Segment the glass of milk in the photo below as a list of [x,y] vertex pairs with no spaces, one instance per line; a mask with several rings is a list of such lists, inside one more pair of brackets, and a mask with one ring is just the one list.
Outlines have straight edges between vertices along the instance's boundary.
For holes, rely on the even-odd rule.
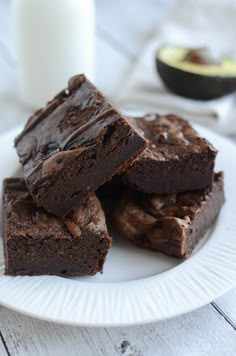
[[37,108],[45,105],[47,101],[51,100],[55,94],[66,86],[68,80],[72,75],[83,73],[92,81],[94,81],[95,51],[95,9],[94,0],[13,0],[12,8],[16,50],[18,69],[18,78],[20,91],[25,102],[31,106]]

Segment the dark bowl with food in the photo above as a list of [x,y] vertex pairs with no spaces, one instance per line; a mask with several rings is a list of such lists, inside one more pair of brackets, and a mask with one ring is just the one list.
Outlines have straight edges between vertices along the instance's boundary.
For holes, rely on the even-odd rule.
[[155,59],[156,63],[156,67],[160,77],[168,89],[177,94],[186,97],[199,100],[209,100],[221,97],[233,92],[236,90],[236,60],[229,58],[221,58],[213,57],[211,53],[206,48],[194,49],[177,46],[163,46],[157,51]]

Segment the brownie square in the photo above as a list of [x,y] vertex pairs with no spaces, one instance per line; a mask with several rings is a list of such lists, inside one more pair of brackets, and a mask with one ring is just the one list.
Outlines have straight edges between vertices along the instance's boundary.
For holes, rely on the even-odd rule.
[[58,275],[62,276],[93,275],[98,272],[102,272],[104,261],[111,244],[111,239],[108,234],[104,214],[99,201],[94,193],[88,193],[82,200],[79,206],[73,210],[63,219],[54,216],[48,213],[42,208],[38,208],[33,201],[23,179],[19,178],[7,178],[3,184],[3,215],[4,237],[5,267],[5,273],[9,275]]
[[98,187],[111,179],[113,175],[122,173],[146,147],[147,143],[126,120],[92,84],[88,81],[84,75],[79,75],[74,77],[69,81],[68,88],[58,94],[45,108],[38,111],[29,119],[23,131],[15,140],[15,145],[22,165],[27,186],[36,204],[43,207],[49,212],[61,217],[66,215],[88,191],[95,191]]
[[135,161],[133,165],[128,169],[123,178],[123,182],[129,185],[132,189],[147,193],[155,193],[159,194],[203,189],[212,184],[215,159],[217,151],[213,147],[207,140],[199,136],[187,121],[177,116],[173,115],[160,116],[156,114],[148,114],[141,118],[129,118],[129,122],[149,141],[149,146]]
[[113,221],[117,228],[122,234],[139,247],[159,251],[167,255],[179,258],[185,258],[189,256],[194,248],[214,221],[224,201],[223,180],[223,174],[219,173],[214,176],[213,186],[203,190],[181,193],[161,195],[149,195],[137,192],[131,191],[125,193],[119,204],[113,213]]

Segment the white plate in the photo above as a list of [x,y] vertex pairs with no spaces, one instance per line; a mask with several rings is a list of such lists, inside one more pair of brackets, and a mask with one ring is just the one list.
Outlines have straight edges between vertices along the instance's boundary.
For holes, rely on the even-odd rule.
[[[121,326],[147,323],[172,317],[194,310],[210,302],[223,294],[236,285],[236,183],[236,146],[225,139],[201,127],[197,127],[198,131],[212,142],[219,151],[216,169],[225,171],[225,183],[226,201],[214,226],[194,252],[193,256],[184,262],[160,254],[139,249],[129,244],[125,239],[115,236],[115,241],[106,262],[103,274],[94,277],[64,278],[51,276],[31,277],[0,277],[0,303],[17,311],[42,319],[68,324],[91,326]],[[18,167],[18,159],[13,147],[13,139],[18,132],[14,130],[0,137],[0,180],[7,176],[14,175]],[[3,260],[0,264],[3,271]]]

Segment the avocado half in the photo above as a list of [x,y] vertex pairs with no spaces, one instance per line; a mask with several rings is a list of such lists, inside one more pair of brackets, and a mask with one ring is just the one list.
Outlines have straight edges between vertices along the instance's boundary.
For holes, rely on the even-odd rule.
[[236,90],[236,60],[228,58],[214,58],[207,49],[193,49],[176,46],[163,46],[156,52],[156,67],[158,72],[166,87],[176,94],[186,97],[201,100],[208,100],[218,98],[231,93]]

